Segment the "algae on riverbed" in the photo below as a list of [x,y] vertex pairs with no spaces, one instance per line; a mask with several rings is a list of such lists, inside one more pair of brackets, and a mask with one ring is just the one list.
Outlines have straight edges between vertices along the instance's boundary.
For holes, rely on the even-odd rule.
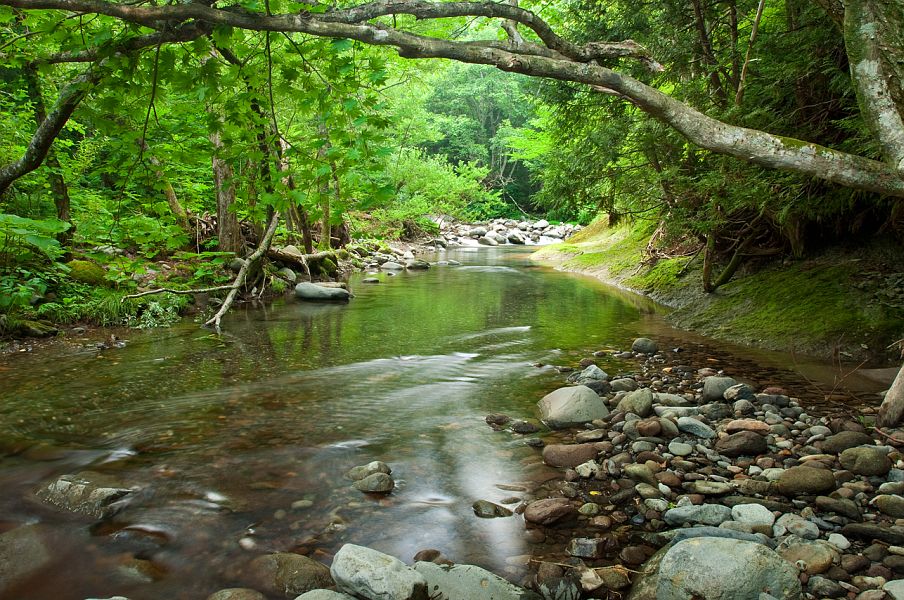
[[688,256],[661,259],[644,266],[645,251],[655,228],[655,222],[639,220],[609,228],[598,221],[564,243],[543,248],[532,256],[536,261],[552,263],[565,270],[585,273],[638,292],[674,309],[667,317],[676,326],[737,343],[769,349],[789,351],[824,358],[840,357],[853,359],[896,360],[896,351],[888,346],[904,335],[904,280],[897,265],[904,264],[901,249],[876,238],[854,248],[833,249],[799,260],[749,262],[731,280],[710,295],[702,291],[701,275],[702,261]]

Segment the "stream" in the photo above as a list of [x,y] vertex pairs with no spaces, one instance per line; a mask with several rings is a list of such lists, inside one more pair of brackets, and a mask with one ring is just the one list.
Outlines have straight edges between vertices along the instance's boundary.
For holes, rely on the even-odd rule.
[[[828,365],[732,347],[669,328],[655,304],[590,279],[532,265],[527,248],[456,249],[435,257],[461,261],[461,266],[435,266],[427,271],[380,275],[380,284],[363,284],[359,273],[349,282],[355,296],[348,305],[317,305],[288,300],[264,307],[241,307],[226,318],[221,337],[188,321],[169,329],[123,332],[125,347],[99,350],[90,335],[29,353],[0,356],[0,534],[24,523],[46,523],[55,532],[54,556],[43,570],[0,599],[59,600],[125,596],[132,600],[204,598],[218,589],[243,585],[247,560],[272,550],[298,552],[326,562],[344,542],[366,545],[408,561],[421,549],[436,548],[456,562],[477,564],[517,581],[528,557],[546,550],[527,534],[521,517],[478,519],[470,506],[478,498],[498,503],[523,499],[561,473],[544,465],[537,449],[526,445],[527,438],[555,439],[547,430],[527,436],[495,431],[483,422],[489,412],[536,421],[535,402],[564,382],[554,365],[573,366],[596,349],[610,353],[627,348],[638,335],[656,339],[663,350],[682,348],[681,359],[692,365],[722,368],[763,385],[782,385],[804,398],[810,380],[831,381]],[[61,475],[88,470],[104,473],[141,490],[127,509],[102,522],[40,503],[34,491]],[[376,459],[391,465],[397,489],[386,497],[367,496],[351,488],[344,472]],[[610,375],[633,372],[637,363],[605,357],[597,361]]]

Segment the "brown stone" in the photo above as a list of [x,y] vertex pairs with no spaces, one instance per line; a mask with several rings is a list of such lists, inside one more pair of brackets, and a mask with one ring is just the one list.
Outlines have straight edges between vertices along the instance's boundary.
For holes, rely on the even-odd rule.
[[533,502],[528,505],[525,510],[524,515],[525,520],[531,523],[542,525],[549,525],[577,515],[577,510],[571,502],[563,498],[550,498]]
[[549,466],[558,467],[574,467],[593,459],[597,459],[598,451],[594,443],[587,443],[585,444],[553,444],[545,446],[542,453],[544,462]]
[[731,434],[743,431],[750,431],[764,435],[769,434],[770,432],[770,426],[764,422],[754,419],[737,419],[728,423],[724,428],[725,432]]
[[726,457],[753,456],[767,452],[767,446],[766,441],[763,436],[751,431],[740,431],[717,441],[715,445],[715,450]]

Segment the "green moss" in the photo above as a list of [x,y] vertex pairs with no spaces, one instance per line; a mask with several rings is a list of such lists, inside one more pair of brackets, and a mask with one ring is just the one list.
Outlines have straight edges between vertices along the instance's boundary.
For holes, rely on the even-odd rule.
[[[685,257],[661,260],[648,267],[640,267],[656,223],[640,221],[611,228],[592,226],[561,244],[546,247],[534,255],[539,261],[553,261],[566,270],[591,274],[649,295],[655,300],[673,307],[667,318],[676,326],[732,342],[829,358],[839,348],[858,358],[882,357],[886,346],[904,335],[904,311],[893,301],[884,302],[869,286],[861,285],[869,258],[878,258],[888,264],[900,264],[899,254],[881,245],[860,250],[863,260],[853,260],[849,253],[858,250],[840,249],[808,261],[788,265],[755,263],[737,273],[734,279],[710,295],[702,291],[702,260]],[[887,277],[877,275],[872,281],[886,281]]]
[[104,285],[105,281],[105,272],[103,268],[92,262],[84,260],[72,260],[66,264],[70,268],[69,278],[78,282],[96,286]]

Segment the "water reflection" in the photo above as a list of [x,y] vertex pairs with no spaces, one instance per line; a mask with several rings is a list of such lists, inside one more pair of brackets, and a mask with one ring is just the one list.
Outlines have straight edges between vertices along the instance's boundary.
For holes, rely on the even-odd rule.
[[[27,598],[59,598],[63,588],[73,597],[200,598],[219,588],[243,582],[242,567],[249,559],[268,551],[299,551],[325,560],[346,541],[369,545],[408,560],[418,550],[432,546],[458,562],[471,562],[515,576],[507,559],[530,552],[520,517],[486,520],[474,517],[472,502],[522,497],[553,474],[519,435],[493,431],[482,422],[486,413],[503,412],[517,418],[533,418],[535,400],[562,382],[552,368],[534,368],[532,363],[572,363],[590,348],[625,348],[632,338],[645,333],[681,345],[692,338],[664,327],[650,303],[587,279],[535,268],[520,251],[473,249],[448,255],[464,265],[381,277],[378,285],[350,281],[356,297],[347,305],[316,305],[290,301],[266,308],[247,308],[231,314],[217,337],[189,322],[165,331],[127,332],[127,347],[108,351],[60,346],[33,356],[4,356],[0,410],[0,511],[9,527],[36,520],[51,523],[66,540],[57,561],[27,585]],[[103,526],[39,505],[32,494],[42,481],[87,468],[107,472],[143,489],[138,502]],[[343,473],[372,459],[390,462],[399,488],[390,497],[370,497],[353,490]],[[152,560],[165,574],[150,581],[120,577],[123,556]],[[617,362],[601,364],[611,374],[630,368]],[[0,598],[22,598],[22,588]]]

